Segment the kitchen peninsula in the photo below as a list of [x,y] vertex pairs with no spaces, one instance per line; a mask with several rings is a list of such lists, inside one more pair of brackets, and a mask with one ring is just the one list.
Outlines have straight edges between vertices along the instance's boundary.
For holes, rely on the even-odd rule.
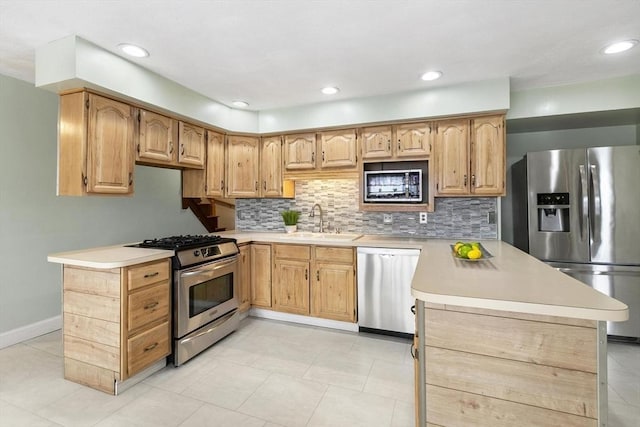
[[417,301],[417,331],[413,346],[417,349],[416,370],[416,413],[418,426],[507,426],[520,425],[605,426],[607,414],[607,382],[606,321],[625,321],[629,315],[627,306],[559,272],[516,248],[499,241],[481,242],[494,257],[478,262],[463,261],[452,256],[448,241],[431,240],[424,243],[412,285],[412,293]]

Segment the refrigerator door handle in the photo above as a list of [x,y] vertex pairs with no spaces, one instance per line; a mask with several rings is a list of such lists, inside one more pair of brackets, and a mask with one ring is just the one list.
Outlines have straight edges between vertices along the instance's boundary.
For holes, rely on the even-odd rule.
[[597,243],[599,246],[601,238],[600,234],[601,220],[601,209],[600,186],[600,181],[598,171],[596,165],[590,165],[590,172],[593,189],[593,211],[591,228],[592,232],[594,247]]
[[584,165],[579,165],[580,182],[581,184],[580,190],[581,204],[580,203],[581,211],[579,216],[580,220],[580,235],[582,241],[586,238],[587,230],[586,230],[588,218],[588,184],[586,174],[586,169]]

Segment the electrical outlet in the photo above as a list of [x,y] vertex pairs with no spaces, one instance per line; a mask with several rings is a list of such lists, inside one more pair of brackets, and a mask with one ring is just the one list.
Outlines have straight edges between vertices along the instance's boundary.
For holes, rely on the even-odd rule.
[[419,223],[422,224],[427,224],[427,212],[420,212],[419,215]]
[[383,214],[383,223],[388,224],[392,224],[393,222],[392,214]]
[[487,218],[488,224],[495,224],[496,222],[496,213],[495,211],[491,211],[487,213]]

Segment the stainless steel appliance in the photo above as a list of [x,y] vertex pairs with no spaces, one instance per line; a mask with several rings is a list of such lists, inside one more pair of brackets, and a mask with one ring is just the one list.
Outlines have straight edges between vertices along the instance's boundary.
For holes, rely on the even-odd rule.
[[530,254],[604,293],[621,301],[629,306],[629,320],[625,322],[608,322],[608,334],[640,341],[640,146],[616,146],[526,153],[528,213],[528,245]]
[[415,331],[415,319],[410,308],[416,303],[411,294],[411,283],[420,253],[419,249],[406,249],[363,247],[358,247],[357,252],[358,286],[358,323],[360,331],[365,331],[387,333],[394,335],[413,335]]
[[175,366],[179,366],[237,329],[239,322],[237,291],[238,272],[237,268],[237,255],[239,251],[234,239],[222,238],[218,236],[205,235],[201,236],[177,236],[160,239],[147,240],[136,246],[141,247],[171,249],[175,251],[175,255],[172,259],[173,271],[173,361]]
[[384,202],[422,202],[423,198],[422,169],[412,169],[410,170],[400,170],[364,171],[364,201],[377,203]]

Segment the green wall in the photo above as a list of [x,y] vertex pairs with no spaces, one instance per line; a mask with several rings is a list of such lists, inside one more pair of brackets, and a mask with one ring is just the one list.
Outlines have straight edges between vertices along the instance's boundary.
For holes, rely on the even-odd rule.
[[181,210],[180,172],[175,170],[135,166],[135,195],[131,197],[56,197],[56,175],[58,96],[22,81],[0,75],[0,127],[2,134],[0,145],[0,344],[11,340],[10,331],[61,315],[61,266],[46,262],[47,255],[51,253],[129,242],[174,234],[207,233],[204,228],[190,211]]

